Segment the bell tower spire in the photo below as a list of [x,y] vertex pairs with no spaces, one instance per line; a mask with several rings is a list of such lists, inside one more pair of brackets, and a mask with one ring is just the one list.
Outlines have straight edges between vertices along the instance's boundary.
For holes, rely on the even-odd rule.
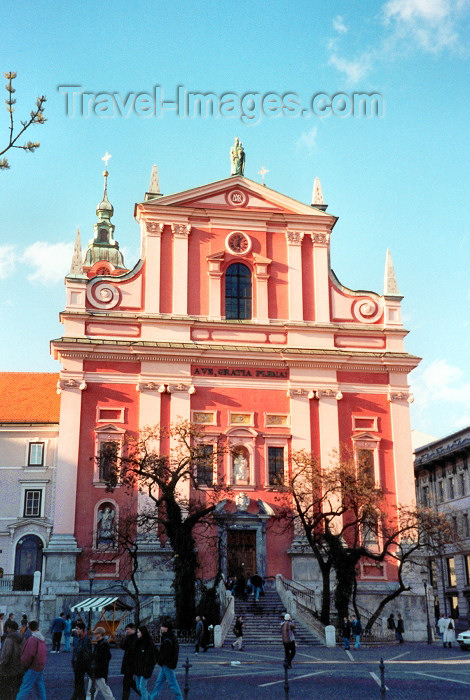
[[[102,268],[99,268],[99,274],[115,274],[115,270],[119,273],[126,270],[122,254],[119,249],[119,244],[114,238],[114,234],[115,226],[111,221],[114,211],[113,207],[108,198],[108,180],[109,174],[108,170],[103,170],[104,185],[103,196],[101,201],[96,208],[97,221],[94,225],[94,238],[89,241],[88,247],[85,255],[84,266],[89,269],[99,262],[105,263]],[[107,151],[103,159],[106,165],[111,156]]]

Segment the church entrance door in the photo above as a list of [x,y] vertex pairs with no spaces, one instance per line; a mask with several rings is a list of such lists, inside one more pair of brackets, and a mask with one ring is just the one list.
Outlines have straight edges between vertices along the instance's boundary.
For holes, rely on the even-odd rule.
[[236,577],[242,573],[247,579],[256,573],[256,532],[253,530],[228,530],[227,535],[227,577]]

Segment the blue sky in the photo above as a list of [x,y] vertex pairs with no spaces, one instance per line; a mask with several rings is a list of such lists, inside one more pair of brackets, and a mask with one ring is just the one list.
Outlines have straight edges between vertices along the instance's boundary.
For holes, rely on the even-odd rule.
[[[382,292],[385,250],[391,248],[403,304],[408,351],[424,359],[411,378],[413,394],[412,423],[415,429],[440,437],[470,423],[469,221],[469,0],[403,0],[323,2],[319,0],[160,3],[108,1],[78,4],[66,0],[43,3],[5,0],[0,8],[3,29],[0,69],[16,71],[17,120],[26,118],[38,94],[45,94],[47,123],[30,131],[27,138],[42,142],[36,154],[9,151],[10,170],[0,173],[0,313],[4,336],[0,348],[0,371],[55,371],[59,366],[49,356],[49,340],[62,334],[57,315],[64,306],[63,278],[69,268],[76,229],[79,225],[84,246],[92,236],[96,205],[102,196],[102,155],[109,150],[109,197],[115,209],[116,236],[130,268],[138,259],[139,229],[133,218],[133,204],[144,197],[153,163],[158,163],[162,191],[167,194],[229,176],[229,149],[236,134],[243,141],[247,156],[245,176],[258,181],[261,165],[267,167],[266,185],[309,204],[314,176],[320,176],[328,211],[340,217],[332,237],[331,264],[340,281],[348,287]],[[159,86],[166,101],[174,101],[179,85],[189,92],[273,95],[295,94],[306,112],[241,120],[239,116],[188,117],[168,108],[160,116],[140,115],[132,108],[125,117],[96,106],[86,117],[66,110],[65,84],[94,95],[115,93],[121,102]],[[317,94],[379,93],[383,98],[383,117],[319,116],[309,109],[312,97]],[[0,150],[8,136],[8,114],[0,115]]]

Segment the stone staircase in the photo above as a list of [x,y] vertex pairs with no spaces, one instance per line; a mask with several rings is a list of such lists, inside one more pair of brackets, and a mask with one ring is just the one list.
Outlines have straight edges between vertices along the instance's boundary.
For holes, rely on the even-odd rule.
[[[244,643],[248,644],[252,643],[282,646],[281,629],[285,608],[276,590],[267,590],[264,596],[261,596],[258,602],[254,601],[253,595],[249,595],[247,601],[235,598],[235,616],[242,615],[245,624],[244,631]],[[296,624],[296,640],[299,645],[318,646],[323,643],[297,620],[293,619]],[[223,646],[230,646],[235,639],[233,631],[234,619]]]

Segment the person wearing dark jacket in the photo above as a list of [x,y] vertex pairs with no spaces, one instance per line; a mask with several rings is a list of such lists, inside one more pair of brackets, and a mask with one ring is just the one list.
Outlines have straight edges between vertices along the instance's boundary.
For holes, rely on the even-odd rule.
[[155,647],[146,626],[140,626],[137,630],[137,642],[135,646],[135,671],[137,678],[137,686],[143,700],[149,700],[149,695],[147,688],[147,681],[152,675],[157,659],[157,655]]
[[52,648],[51,653],[59,653],[62,635],[65,627],[65,613],[61,612],[59,616],[54,619],[50,626],[49,633],[52,634]]
[[356,615],[351,625],[352,632],[355,638],[355,643],[354,648],[358,649],[359,647],[360,649],[360,640],[362,632],[362,626],[360,621]]
[[403,636],[404,630],[404,623],[402,617],[400,613],[398,613],[397,618],[396,628],[395,635],[397,640],[400,645],[404,642]]
[[44,682],[43,671],[45,667],[47,654],[45,638],[39,630],[37,621],[33,620],[29,622],[29,629],[31,633],[24,644],[22,653],[21,660],[25,673],[16,700],[27,700],[31,692],[35,689],[39,696],[40,700],[46,700],[46,691]]
[[140,692],[137,687],[134,677],[135,673],[135,647],[138,639],[136,633],[136,626],[132,623],[126,624],[125,632],[126,636],[120,646],[124,651],[121,667],[121,674],[124,674],[122,689],[122,700],[129,700],[130,694],[130,690],[133,689],[140,697]]
[[6,637],[3,644],[0,659],[0,700],[15,700],[17,694],[22,681],[23,673],[23,666],[21,660],[23,638],[18,629],[18,623],[13,620],[9,620],[5,625],[5,629]]
[[179,649],[177,641],[173,633],[172,628],[170,623],[165,622],[161,624],[161,642],[158,655],[158,664],[161,668],[154,688],[150,696],[150,700],[156,700],[160,693],[160,690],[166,680],[174,695],[177,700],[184,700],[176,678],[174,670],[177,666]]
[[94,678],[96,686],[96,698],[99,690],[106,700],[115,700],[111,689],[107,684],[109,664],[111,657],[110,645],[105,638],[105,629],[102,627],[96,627],[93,634],[95,638],[96,642],[93,652],[90,668],[90,678],[88,683],[87,696],[87,700],[91,699],[91,690]]
[[76,625],[74,632],[73,642],[72,665],[74,672],[74,692],[71,700],[85,700],[84,678],[90,667],[92,652],[91,642],[85,631],[85,624],[79,620]]
[[346,650],[350,649],[351,626],[350,620],[346,617],[344,617],[343,622],[342,629],[342,633],[344,648]]

